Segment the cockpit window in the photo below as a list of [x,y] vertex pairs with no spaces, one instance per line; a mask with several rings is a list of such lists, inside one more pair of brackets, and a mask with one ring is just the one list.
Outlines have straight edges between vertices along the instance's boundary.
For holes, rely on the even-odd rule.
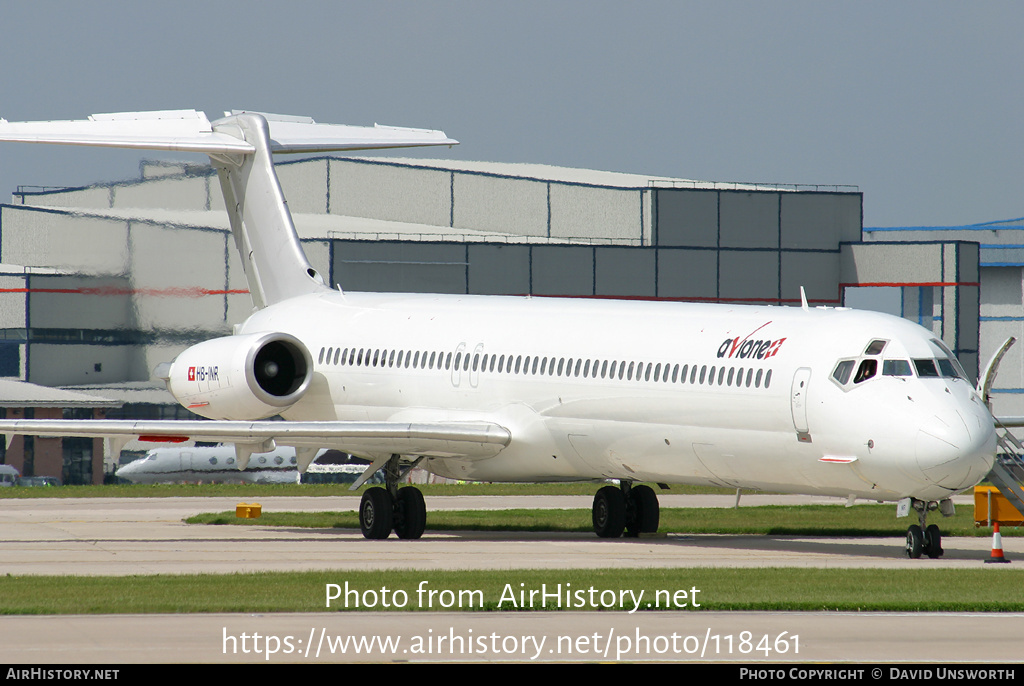
[[876,355],[880,354],[886,345],[887,341],[881,340],[874,340],[866,347],[864,355]]
[[913,375],[909,360],[889,359],[883,360],[883,376],[896,376],[900,377]]
[[[956,357],[952,352],[941,340],[931,338],[930,343],[942,353],[937,355],[939,366],[943,376],[947,376],[953,378],[960,378],[964,380],[968,380],[968,376]],[[948,361],[955,373],[947,374],[943,364]]]
[[849,381],[855,362],[854,360],[843,360],[838,363],[832,375],[832,376],[840,385],[844,385]]
[[936,360],[937,362],[941,376],[948,378],[958,378],[958,374],[951,360],[942,358],[940,358]]
[[918,376],[923,378],[934,377],[938,377],[939,373],[934,360],[928,359],[915,359],[914,363]]
[[871,359],[866,359],[861,362],[854,379],[854,383],[857,384],[874,377],[877,371],[877,360]]

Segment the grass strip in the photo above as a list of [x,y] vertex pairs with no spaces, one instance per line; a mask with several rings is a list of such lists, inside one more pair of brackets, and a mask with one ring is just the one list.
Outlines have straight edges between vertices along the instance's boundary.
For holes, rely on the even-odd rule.
[[[1024,598],[1008,590],[1024,584],[1024,569],[979,565],[977,569],[900,570],[767,568],[755,569],[692,568],[664,569],[433,571],[342,571],[102,577],[46,576],[0,576],[0,613],[10,615],[41,614],[386,611],[417,611],[632,610],[640,597],[640,611],[675,610],[843,611],[1024,612]],[[337,584],[342,595],[326,608],[327,584]],[[543,590],[550,594],[546,601],[538,594]]]
[[[663,533],[788,535],[801,536],[904,537],[909,524],[916,523],[916,518],[896,519],[891,505],[861,505],[849,508],[831,505],[801,505],[797,506],[755,506],[735,508],[662,508],[659,531]],[[520,531],[545,532],[592,532],[591,514],[589,510],[531,509],[506,510],[428,511],[427,530]],[[257,519],[238,519],[234,512],[204,513],[184,520],[192,524],[226,524],[312,528],[359,529],[358,514],[354,512],[265,512]],[[944,536],[992,536],[991,529],[975,527],[971,508],[961,508],[953,518],[932,517],[931,521],[938,523]],[[1003,536],[1024,536],[1024,530],[1014,527],[1002,527]]]

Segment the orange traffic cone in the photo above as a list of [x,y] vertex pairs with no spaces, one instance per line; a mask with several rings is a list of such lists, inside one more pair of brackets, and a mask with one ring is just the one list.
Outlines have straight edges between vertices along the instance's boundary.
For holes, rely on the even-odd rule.
[[999,523],[997,520],[994,524],[993,542],[992,545],[991,557],[984,562],[986,563],[1008,563],[1011,561],[1004,557],[999,528]]

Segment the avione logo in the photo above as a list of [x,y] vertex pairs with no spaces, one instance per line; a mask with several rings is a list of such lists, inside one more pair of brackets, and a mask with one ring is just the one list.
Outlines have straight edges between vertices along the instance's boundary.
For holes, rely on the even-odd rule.
[[773,340],[769,339],[752,339],[751,337],[758,331],[772,322],[768,321],[743,338],[738,337],[726,339],[720,346],[717,352],[717,358],[723,358],[750,359],[748,358],[765,359],[775,356],[779,351],[786,337]]

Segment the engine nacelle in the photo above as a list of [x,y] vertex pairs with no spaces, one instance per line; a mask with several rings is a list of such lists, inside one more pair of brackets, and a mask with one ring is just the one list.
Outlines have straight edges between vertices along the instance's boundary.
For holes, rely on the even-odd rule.
[[166,380],[168,389],[178,402],[194,413],[212,419],[239,420],[254,420],[270,417],[288,409],[304,395],[311,381],[313,366],[312,359],[306,347],[294,336],[281,333],[259,333],[218,338],[193,346],[182,353],[168,366],[159,367],[156,374]]

